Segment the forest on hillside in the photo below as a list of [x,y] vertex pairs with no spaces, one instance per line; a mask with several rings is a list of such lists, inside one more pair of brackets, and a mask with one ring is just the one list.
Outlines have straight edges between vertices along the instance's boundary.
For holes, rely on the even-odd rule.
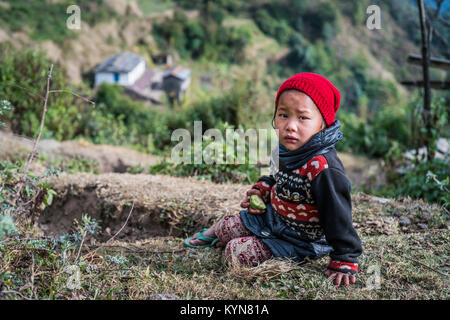
[[[175,164],[169,160],[177,141],[171,138],[174,131],[183,127],[194,137],[196,121],[201,121],[203,134],[209,129],[216,129],[225,136],[226,130],[272,129],[275,96],[281,83],[296,73],[311,72],[326,76],[341,92],[341,105],[336,117],[341,122],[343,138],[336,146],[351,177],[358,232],[365,234],[370,256],[380,244],[399,243],[387,254],[395,258],[398,247],[415,247],[416,237],[429,237],[435,246],[436,260],[424,253],[424,259],[448,276],[448,264],[443,257],[447,254],[450,202],[449,127],[450,107],[450,6],[448,0],[424,0],[427,32],[431,34],[428,50],[431,58],[442,62],[428,66],[429,79],[439,84],[431,87],[429,110],[425,108],[424,87],[417,85],[405,85],[405,81],[423,81],[423,65],[410,63],[409,55],[422,55],[423,46],[418,1],[350,0],[341,1],[253,0],[77,0],[76,4],[81,12],[81,29],[68,29],[68,0],[50,1],[0,0],[0,255],[4,261],[0,266],[0,298],[68,298],[139,299],[165,289],[186,299],[205,298],[200,292],[206,288],[188,289],[192,284],[191,266],[180,252],[180,239],[224,215],[229,210],[219,204],[221,198],[239,205],[239,196],[261,177],[267,164],[251,162],[249,158],[250,143],[245,142],[245,163],[203,163]],[[180,104],[163,95],[160,104],[147,104],[129,95],[123,86],[109,83],[95,84],[95,69],[111,55],[125,51],[141,56],[149,69],[166,71],[169,66],[158,63],[158,56],[171,55],[176,65],[189,68],[192,79]],[[134,277],[125,290],[121,279],[129,275],[116,273],[106,285],[107,291],[84,287],[81,291],[62,290],[66,278],[59,278],[46,288],[46,270],[39,284],[26,287],[28,271],[20,271],[20,263],[28,270],[27,249],[37,255],[41,268],[54,263],[61,271],[69,262],[83,269],[92,268],[86,259],[103,259],[104,266],[128,268]],[[273,281],[264,275],[254,276],[246,277],[260,286],[256,299],[291,298],[327,298],[328,287],[317,278],[305,290],[307,281],[294,272]],[[409,282],[406,298],[422,298],[416,291],[426,286],[430,298],[448,297],[448,292],[431,276],[425,279]],[[122,235],[128,249],[117,255],[112,252],[97,254],[96,248],[107,248],[102,242],[127,223],[133,209],[138,212]],[[49,231],[58,229],[53,223],[62,208],[71,214],[62,224],[65,234],[39,236],[35,228],[49,216]],[[253,289],[251,284],[239,290],[239,279],[230,284],[229,299],[240,299]],[[134,257],[143,250],[160,252],[161,265]],[[377,7],[381,15],[380,28],[369,29],[369,6]],[[148,196],[142,193],[150,184],[157,185],[175,202],[167,205],[165,194],[151,188]],[[70,203],[77,197],[97,209],[84,207],[85,213]],[[174,185],[186,183],[181,192],[164,188],[164,178]],[[389,298],[397,295],[368,292],[366,299]],[[141,232],[151,238],[149,247],[133,241],[144,241],[134,232]],[[138,290],[138,279],[153,279],[153,285]],[[154,234],[142,221],[162,226]],[[222,266],[208,257],[212,270],[222,270]],[[356,298],[350,294],[333,292],[332,297]],[[277,293],[272,284],[284,282],[283,291]],[[215,142],[204,138],[201,142],[203,150]],[[219,289],[215,287],[208,294],[217,300]],[[134,195],[139,203],[115,195]],[[162,269],[169,282],[166,288],[161,275]],[[397,271],[406,279],[410,269]],[[222,281],[211,275],[207,282]],[[172,239],[156,238],[168,233]],[[220,190],[216,197],[212,191],[216,187]]]

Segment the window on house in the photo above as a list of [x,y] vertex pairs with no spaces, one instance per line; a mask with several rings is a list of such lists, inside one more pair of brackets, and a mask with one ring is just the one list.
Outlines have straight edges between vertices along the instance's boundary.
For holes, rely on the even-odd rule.
[[120,74],[118,73],[114,73],[114,81],[115,83],[119,82]]

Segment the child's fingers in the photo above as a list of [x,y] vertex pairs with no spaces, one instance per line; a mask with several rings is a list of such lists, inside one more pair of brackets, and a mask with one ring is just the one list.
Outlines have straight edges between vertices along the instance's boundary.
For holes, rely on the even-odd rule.
[[261,214],[265,212],[265,210],[258,210],[251,207],[249,207],[248,210],[250,213],[255,214]]
[[356,279],[355,275],[351,275],[350,278],[351,283],[354,284],[356,283]]
[[249,202],[245,202],[245,201],[241,203],[241,207],[243,208],[247,208],[251,205],[250,204]]
[[335,282],[336,286],[338,286],[339,287],[341,283],[342,279],[344,275],[341,273],[337,273],[336,277],[335,278]]
[[261,191],[257,189],[251,189],[247,191],[247,194],[249,198],[250,196],[255,194],[261,196],[262,196]]
[[326,269],[323,274],[328,278],[330,278],[331,281],[333,281],[337,275],[337,272],[333,271],[329,269]]
[[248,207],[249,206],[250,198],[249,196],[246,196],[244,200],[241,202],[244,204],[249,204],[245,207]]
[[343,277],[344,281],[344,285],[345,287],[349,286],[350,279],[349,281],[349,275],[344,275]]

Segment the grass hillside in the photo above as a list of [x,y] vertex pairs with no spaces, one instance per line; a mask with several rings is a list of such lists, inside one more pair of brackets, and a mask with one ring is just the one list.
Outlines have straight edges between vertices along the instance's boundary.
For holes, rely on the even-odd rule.
[[[284,261],[270,260],[254,268],[246,268],[225,263],[222,249],[190,249],[183,246],[183,238],[202,227],[206,227],[224,215],[237,214],[242,196],[247,188],[240,184],[227,184],[218,188],[216,184],[191,178],[179,178],[157,175],[103,174],[96,176],[84,173],[65,175],[52,181],[57,194],[53,205],[39,216],[40,227],[50,236],[43,238],[34,236],[32,241],[18,238],[3,241],[0,247],[2,278],[9,291],[2,296],[11,298],[56,299],[157,299],[174,297],[188,299],[448,299],[448,243],[450,234],[441,216],[440,207],[420,201],[384,199],[358,193],[352,194],[354,224],[362,240],[364,251],[360,263],[360,273],[355,287],[350,289],[336,288],[322,274],[329,260],[325,258],[302,265]],[[81,287],[73,291],[66,288],[70,273],[62,272],[67,265],[79,266]],[[33,280],[31,289],[21,289],[31,276]],[[90,220],[83,218],[82,213],[91,216]]]

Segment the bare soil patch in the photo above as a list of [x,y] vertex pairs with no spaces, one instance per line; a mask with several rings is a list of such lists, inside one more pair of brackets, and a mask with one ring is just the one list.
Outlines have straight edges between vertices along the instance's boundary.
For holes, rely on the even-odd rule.
[[37,220],[45,234],[62,234],[70,232],[74,219],[80,221],[82,214],[87,214],[99,221],[102,229],[99,235],[101,239],[108,239],[124,225],[134,201],[134,207],[128,222],[116,239],[121,239],[125,238],[131,241],[157,236],[184,236],[201,227],[207,227],[224,215],[238,214],[241,209],[240,204],[249,185],[227,184],[219,185],[206,181],[197,180],[193,178],[181,178],[158,175],[107,173],[98,175],[84,174],[67,174],[49,179],[57,193],[51,206],[45,210]]
[[[74,219],[80,221],[82,214],[87,214],[99,221],[101,228],[99,235],[100,240],[108,239],[125,225],[125,226],[116,239],[125,239],[131,242],[150,238],[156,236],[164,236],[185,237],[201,228],[208,227],[225,215],[237,215],[242,210],[240,204],[250,186],[239,184],[217,184],[209,181],[199,180],[192,177],[184,178],[161,175],[108,173],[97,175],[81,173],[77,174],[64,174],[58,178],[54,177],[48,179],[57,193],[51,206],[44,210],[38,219],[41,230],[48,234],[63,234],[71,231]],[[439,206],[420,200],[414,200],[407,198],[399,200],[375,197],[362,193],[354,193],[352,197],[354,225],[360,235],[390,235],[423,231],[433,229],[448,230],[448,225]],[[133,203],[133,210],[127,223],[126,222]]]

